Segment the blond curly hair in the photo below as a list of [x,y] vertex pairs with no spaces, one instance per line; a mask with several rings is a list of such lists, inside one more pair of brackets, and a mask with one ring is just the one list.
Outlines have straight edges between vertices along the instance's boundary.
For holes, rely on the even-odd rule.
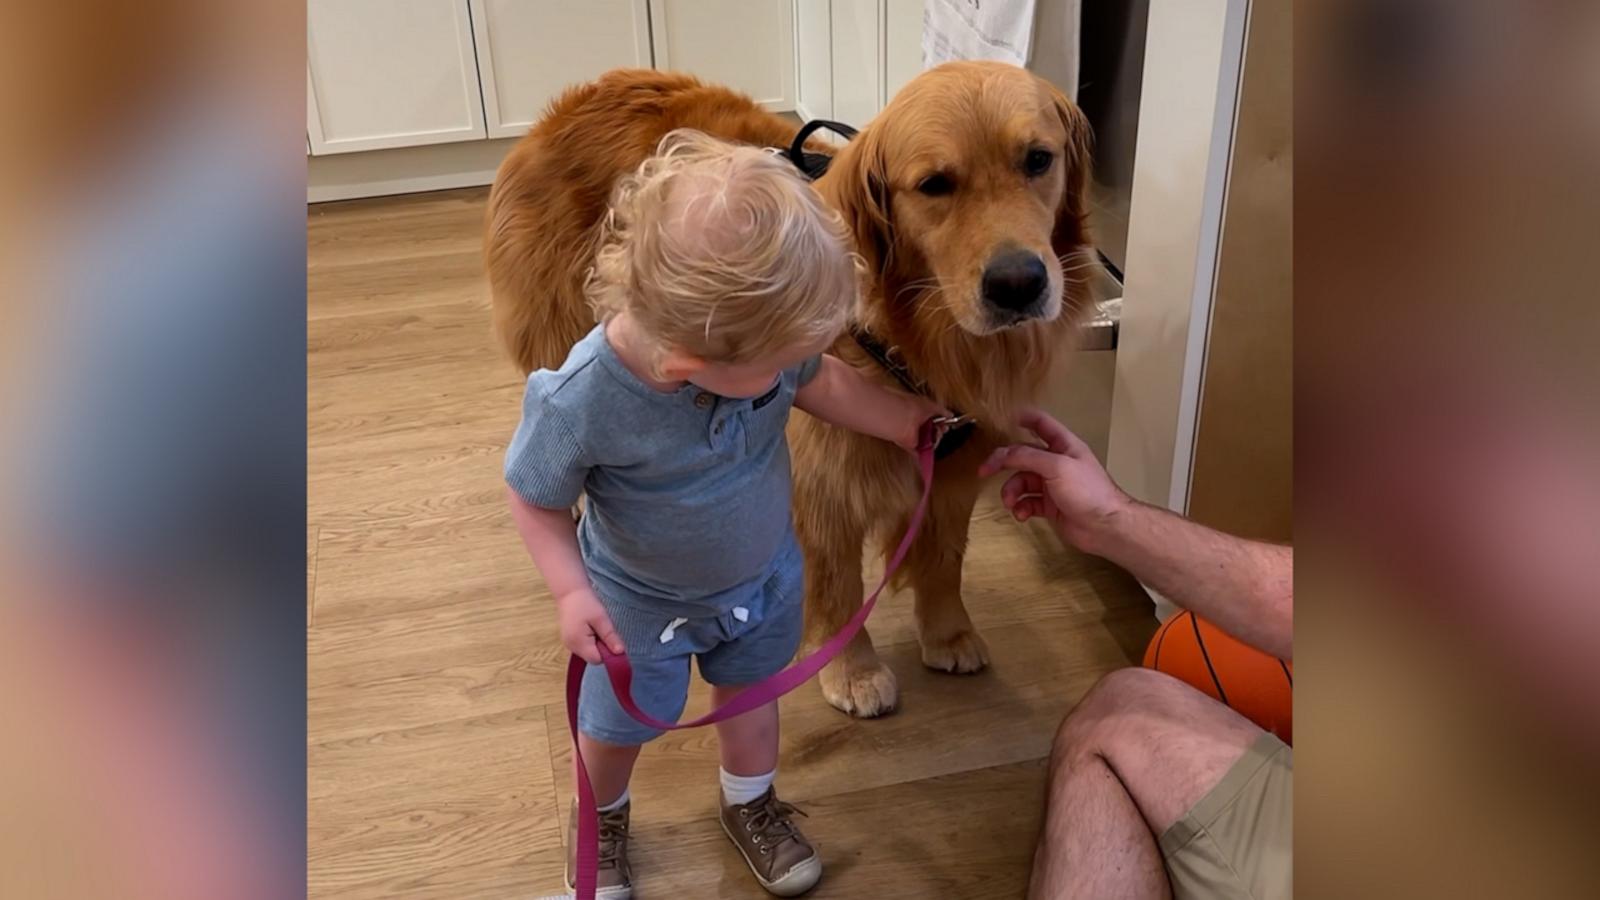
[[600,233],[598,250],[585,284],[586,294],[601,320],[625,311],[655,341],[710,362],[736,364],[762,360],[780,350],[826,342],[842,330],[861,290],[864,268],[846,225],[787,160],[755,147],[724,142],[697,131],[679,128],[665,136],[654,155],[618,183]]

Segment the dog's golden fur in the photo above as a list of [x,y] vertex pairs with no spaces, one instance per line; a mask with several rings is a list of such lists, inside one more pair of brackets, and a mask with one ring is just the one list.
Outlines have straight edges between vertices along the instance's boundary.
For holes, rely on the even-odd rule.
[[[855,321],[889,344],[941,404],[976,417],[982,426],[962,448],[939,463],[931,513],[899,577],[915,591],[915,612],[925,665],[951,672],[976,672],[988,663],[987,649],[972,627],[959,593],[969,518],[978,493],[977,466],[1035,394],[1086,305],[1086,183],[1089,133],[1082,115],[1058,90],[1021,69],[997,63],[950,63],[917,76],[836,158],[816,188],[848,221],[873,277]],[[581,289],[598,227],[615,179],[636,167],[671,129],[686,127],[761,146],[788,146],[797,128],[736,93],[678,74],[619,69],[562,95],[502,165],[489,201],[486,256],[499,334],[522,371],[557,366],[594,321]],[[862,599],[861,547],[869,539],[888,549],[899,540],[918,488],[913,464],[901,450],[796,413],[788,430],[795,474],[794,521],[807,561],[806,643],[813,646],[842,626]],[[851,714],[873,717],[896,706],[894,676],[877,658],[865,630],[820,677],[827,700]],[[989,307],[980,288],[985,265],[997,252],[1032,251],[1047,263],[1049,299],[1023,316]],[[888,385],[894,381],[847,335],[830,351]],[[1043,174],[1022,171],[1028,148],[1050,148],[1056,162]],[[926,195],[917,186],[934,173],[946,178],[954,190]]]

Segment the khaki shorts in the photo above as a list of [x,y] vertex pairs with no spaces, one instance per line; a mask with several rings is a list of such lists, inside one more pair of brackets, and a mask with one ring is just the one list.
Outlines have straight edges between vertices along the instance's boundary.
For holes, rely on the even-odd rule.
[[1175,900],[1227,898],[1275,899],[1292,897],[1292,839],[1293,773],[1292,750],[1273,735],[1265,732],[1209,792],[1161,836],[1160,845]]

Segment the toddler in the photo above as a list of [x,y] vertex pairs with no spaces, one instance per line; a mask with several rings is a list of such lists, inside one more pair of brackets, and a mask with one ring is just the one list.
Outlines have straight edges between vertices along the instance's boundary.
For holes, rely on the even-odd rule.
[[[785,160],[753,147],[729,145],[693,131],[676,131],[616,190],[587,288],[601,323],[575,346],[559,371],[539,370],[528,377],[522,419],[507,453],[505,468],[517,528],[553,595],[563,644],[590,664],[582,683],[578,738],[599,806],[600,897],[630,897],[628,782],[641,745],[660,734],[627,716],[612,693],[596,644],[628,655],[635,673],[632,692],[641,709],[672,722],[684,711],[692,655],[717,704],[783,668],[797,652],[802,626],[802,559],[791,524],[789,458],[784,431],[792,405],[826,421],[914,449],[920,423],[944,411],[932,402],[883,388],[822,351],[838,336],[858,295],[862,272],[846,226]],[[781,897],[803,893],[821,878],[821,861],[773,789],[779,746],[778,706],[770,704],[719,724],[721,825],[763,888]],[[567,889],[575,878],[576,814],[567,831]],[[582,494],[586,505],[577,525],[570,510]]]

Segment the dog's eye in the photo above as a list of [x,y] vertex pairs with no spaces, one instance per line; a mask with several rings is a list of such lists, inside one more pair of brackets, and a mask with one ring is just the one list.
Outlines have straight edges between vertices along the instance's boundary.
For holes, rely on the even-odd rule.
[[1035,177],[1042,175],[1048,172],[1053,162],[1054,156],[1050,151],[1042,149],[1033,149],[1028,152],[1024,161],[1024,168],[1028,176]]
[[954,192],[955,184],[948,176],[936,173],[921,180],[917,185],[917,190],[924,195],[932,197],[944,196]]

